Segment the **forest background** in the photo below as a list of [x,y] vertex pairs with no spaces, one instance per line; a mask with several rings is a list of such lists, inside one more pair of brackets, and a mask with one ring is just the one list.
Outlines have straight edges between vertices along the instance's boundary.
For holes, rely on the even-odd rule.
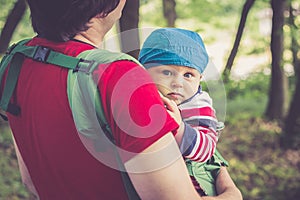
[[[300,97],[300,68],[299,64],[300,54],[299,48],[300,40],[300,2],[295,0],[245,0],[241,1],[227,0],[128,0],[126,9],[120,22],[108,35],[105,47],[109,49],[119,49],[124,51],[124,39],[117,37],[117,32],[135,28],[132,33],[137,33],[137,44],[142,44],[146,36],[154,29],[160,27],[173,26],[197,31],[203,38],[210,56],[209,70],[206,71],[203,87],[212,95],[219,118],[223,120],[226,126],[219,141],[218,147],[231,166],[228,169],[233,179],[243,194],[244,200],[275,200],[300,199]],[[8,123],[0,118],[0,199],[14,200],[25,199],[33,199],[21,182],[10,130]],[[0,0],[0,58],[4,53],[8,45],[21,39],[34,36],[30,23],[30,15],[24,0]],[[15,23],[9,20],[17,6],[18,10],[13,17],[21,19]],[[10,34],[5,33],[10,28]],[[129,53],[136,55],[135,51]]]

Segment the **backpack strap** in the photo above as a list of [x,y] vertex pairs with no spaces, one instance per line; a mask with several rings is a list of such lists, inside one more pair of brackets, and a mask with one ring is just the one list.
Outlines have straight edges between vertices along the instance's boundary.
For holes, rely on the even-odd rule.
[[[2,82],[2,80],[4,73],[10,62],[12,63],[10,68],[8,72],[8,76],[6,80],[5,86],[3,90],[2,98],[0,100],[0,108],[13,114],[16,114],[20,112],[19,107],[9,102],[13,93],[15,87],[17,82],[18,76],[20,72],[20,68],[24,59],[22,55],[23,54],[11,54],[11,53],[17,45],[17,44],[13,44],[7,51],[6,54],[2,59],[0,65],[0,85]],[[23,40],[17,43],[21,45],[25,44],[28,40],[28,39],[24,40]],[[1,114],[2,118],[7,121],[7,117]]]
[[47,63],[60,66],[75,71],[79,71],[84,70],[85,73],[90,73],[91,69],[95,68],[96,63],[92,60],[86,60],[70,56],[54,51],[49,48],[41,46],[28,46],[24,45],[31,39],[25,39],[11,46],[6,53],[0,64],[0,85],[2,80],[3,75],[9,64],[10,64],[9,70],[1,100],[0,101],[0,108],[16,116],[20,114],[21,111],[19,107],[15,104],[10,103],[10,100],[13,94],[25,56],[39,62]]

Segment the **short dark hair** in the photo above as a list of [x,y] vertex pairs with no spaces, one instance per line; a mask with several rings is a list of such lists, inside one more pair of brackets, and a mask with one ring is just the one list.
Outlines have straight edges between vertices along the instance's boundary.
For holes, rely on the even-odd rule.
[[89,20],[99,14],[103,17],[107,15],[116,8],[120,1],[121,0],[27,0],[31,13],[32,26],[35,32],[41,36],[47,39],[54,41],[65,41],[69,40],[75,36],[78,32],[84,31],[88,29],[88,24]]

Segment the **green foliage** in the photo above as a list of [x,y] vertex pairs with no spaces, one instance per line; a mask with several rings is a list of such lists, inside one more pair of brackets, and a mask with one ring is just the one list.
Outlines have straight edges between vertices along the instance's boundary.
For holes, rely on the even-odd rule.
[[14,4],[14,1],[6,0],[0,0],[1,7],[0,18],[0,24],[1,30],[5,22],[6,18],[9,13],[11,9]]
[[[225,17],[230,15],[233,13],[238,13],[238,11],[243,2],[242,1],[238,2],[232,3],[234,1],[228,0],[224,1],[212,0],[206,0],[202,1],[194,0],[187,1],[183,0],[177,0],[177,6],[180,10],[179,14],[180,18],[185,19],[193,17],[198,17],[202,16],[201,21],[207,22],[218,21],[220,16],[224,16]],[[215,13],[212,16],[211,13]]]
[[10,130],[8,126],[0,123],[0,178],[0,199],[29,199],[29,195],[22,183],[18,169],[18,165],[17,163],[16,156],[12,142],[12,140]]
[[28,8],[27,8],[25,13],[21,21],[18,25],[16,30],[13,35],[12,41],[15,42],[25,38],[33,37],[36,34],[33,31],[33,29],[31,27],[30,13]]
[[29,9],[27,9],[26,12],[23,17],[20,24],[18,26],[12,38],[12,42],[15,42],[20,40],[26,38],[32,37],[36,35],[33,30],[31,26],[30,16]]
[[[232,18],[233,15],[237,19],[239,15],[239,11],[243,2],[239,1],[227,0],[228,1],[207,0],[202,1],[196,0],[188,0],[190,1],[182,0],[176,0],[176,10],[178,18],[177,20],[186,22],[193,19],[195,23],[193,27],[194,29],[198,29],[204,25],[208,24],[217,28],[228,28],[228,24],[232,24],[232,20],[228,20],[228,17]],[[140,12],[141,17],[140,19],[144,22],[150,23],[156,26],[165,26],[166,23],[163,17],[162,9],[162,0],[154,0],[142,2]],[[152,14],[155,13],[155,15]]]
[[[265,109],[267,103],[269,84],[269,76],[265,75],[262,73],[256,73],[258,74],[253,74],[249,76],[246,80],[238,80],[240,81],[231,80],[225,85],[227,97],[227,115],[229,119],[228,122],[235,123],[239,121],[239,118],[243,118],[256,117],[262,116]],[[242,114],[236,115],[236,114],[237,109]],[[229,116],[237,116],[237,118],[231,117]]]
[[[13,43],[20,40],[24,38],[31,37],[35,35],[31,27],[30,17],[30,13],[28,7],[21,21],[16,28],[16,29],[11,40],[11,43]],[[1,0],[0,3],[1,7],[0,18],[0,33],[6,21],[6,19],[9,13],[13,7],[15,2],[16,1]]]
[[233,100],[239,96],[243,98],[266,98],[266,96],[262,97],[263,95],[267,95],[266,92],[268,91],[269,85],[269,75],[266,75],[261,72],[261,73],[252,74],[245,80],[241,80],[237,81],[235,80],[231,80],[226,84],[226,88],[227,94],[228,99]]
[[[153,0],[151,1],[147,1],[147,2],[140,5],[140,18],[142,23],[147,23],[145,24],[141,24],[142,28],[144,26],[149,26],[149,24],[161,27],[166,26],[166,20],[161,20],[164,19],[162,8],[162,1],[160,0]],[[154,13],[156,14],[153,14]]]
[[[253,117],[261,117],[265,109],[267,102],[269,85],[269,81],[270,77],[261,72],[251,74],[247,79],[235,80],[230,79],[228,83],[225,84],[225,92],[222,87],[222,83],[214,81],[210,82],[206,82],[201,83],[204,91],[208,91],[212,97],[214,101],[215,108],[217,112],[221,112],[222,108],[217,108],[221,103],[219,102],[224,102],[222,106],[226,103],[226,122],[236,124],[241,119],[247,119]],[[236,113],[238,110],[239,114]]]

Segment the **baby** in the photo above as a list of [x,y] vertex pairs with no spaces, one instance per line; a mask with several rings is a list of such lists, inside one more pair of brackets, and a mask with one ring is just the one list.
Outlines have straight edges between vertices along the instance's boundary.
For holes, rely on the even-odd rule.
[[222,157],[216,150],[216,144],[218,140],[218,132],[224,127],[221,123],[217,121],[214,108],[212,106],[212,100],[206,91],[202,91],[200,84],[202,74],[208,63],[208,56],[203,42],[200,36],[195,32],[187,30],[175,28],[164,28],[153,31],[145,41],[139,55],[139,60],[149,72],[157,86],[158,89],[163,96],[174,101],[177,105],[183,121],[175,138],[179,144],[181,152],[185,159],[188,170],[196,190],[202,195],[216,196],[215,181],[221,166],[227,166],[227,162]]

